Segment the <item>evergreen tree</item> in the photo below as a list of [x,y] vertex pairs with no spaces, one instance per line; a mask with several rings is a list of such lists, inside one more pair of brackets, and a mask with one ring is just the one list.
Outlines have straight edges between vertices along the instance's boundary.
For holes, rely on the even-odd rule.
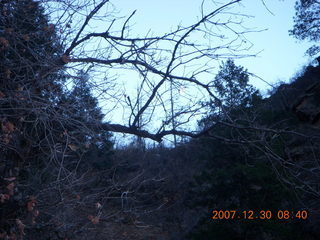
[[[62,52],[62,47],[55,31],[54,25],[49,24],[49,20],[39,2],[31,0],[0,1],[0,120],[1,124],[0,135],[0,224],[1,237],[13,239],[13,235],[22,237],[24,233],[22,221],[27,215],[26,210],[31,214],[36,213],[34,208],[25,209],[28,200],[27,193],[35,193],[30,189],[31,183],[26,181],[30,175],[28,168],[35,167],[35,169],[48,160],[42,157],[48,155],[53,147],[51,138],[53,126],[52,119],[57,118],[52,112],[62,94],[62,84],[63,78],[57,70],[53,67]],[[18,183],[24,183],[29,189],[22,187],[17,188]]]
[[[39,2],[31,0],[0,1],[0,5],[0,152],[0,236],[8,239],[21,238],[26,234],[25,238],[31,237],[36,240],[39,233],[40,239],[46,238],[54,239],[55,232],[49,222],[61,212],[66,213],[60,204],[59,208],[56,203],[61,201],[62,189],[70,189],[70,181],[77,177],[80,162],[79,158],[85,160],[92,156],[105,161],[103,167],[109,164],[107,156],[112,146],[109,132],[100,132],[97,126],[102,121],[103,115],[97,105],[97,101],[91,94],[87,76],[81,71],[72,91],[68,93],[63,85],[65,79],[63,65],[69,60],[63,55],[63,47],[56,32],[55,26],[51,24]],[[36,201],[46,202],[44,209],[37,209]],[[69,215],[67,226],[74,226],[70,222],[74,217]],[[47,212],[40,219],[36,219],[40,212]],[[37,195],[41,192],[37,200],[30,195]],[[60,189],[57,195],[55,189]]]
[[39,2],[28,0],[22,0],[20,1],[11,1],[5,4],[1,4],[0,30],[0,42],[1,46],[0,50],[1,60],[1,87],[13,91],[18,88],[28,90],[33,94],[38,95],[41,91],[49,88],[56,80],[57,76],[53,76],[47,73],[50,66],[54,61],[62,52],[62,47],[55,32],[55,26],[49,23],[48,18],[44,13],[44,11]]
[[[294,24],[293,29],[289,31],[289,34],[300,40],[308,40],[316,43],[320,40],[320,2],[316,0],[298,0],[295,4],[295,11]],[[317,43],[306,51],[311,56],[317,55],[320,51],[320,47]]]
[[73,115],[77,120],[80,120],[85,123],[89,123],[98,122],[102,121],[103,117],[101,110],[98,106],[98,100],[92,96],[91,89],[89,81],[89,75],[83,71],[80,71],[77,78],[74,79],[74,86],[69,96],[70,106],[74,112]]
[[83,145],[88,149],[84,158],[89,165],[92,164],[96,167],[101,168],[104,166],[110,165],[109,156],[111,152],[112,145],[110,133],[99,128],[98,126],[102,123],[104,115],[98,105],[98,101],[92,94],[91,90],[89,74],[83,71],[79,71],[76,78],[73,79],[73,87],[66,97],[65,101],[67,105],[68,113],[70,116],[68,126],[69,131],[77,142],[78,145]]
[[22,0],[20,1],[9,1],[0,5],[0,72],[0,97],[1,95],[0,108],[1,120],[4,125],[12,125],[12,131],[2,129],[2,141],[8,148],[4,148],[8,155],[12,155],[8,149],[12,149],[22,157],[27,150],[20,150],[26,146],[19,145],[33,145],[36,141],[41,141],[45,134],[43,131],[51,125],[47,123],[53,119],[48,116],[63,94],[62,87],[63,78],[60,71],[54,70],[56,61],[62,53],[62,47],[58,38],[53,24],[49,24],[49,20],[39,2],[31,0]]
[[66,124],[69,133],[77,144],[83,144],[90,145],[96,141],[100,130],[98,127],[101,123],[104,116],[99,108],[97,99],[93,97],[90,88],[89,75],[81,70],[73,80],[73,88],[67,93],[65,97],[64,104],[66,111],[65,115],[68,120],[65,124]]
[[256,90],[253,86],[249,84],[249,75],[247,71],[243,67],[235,65],[234,60],[229,59],[225,62],[223,62],[218,73],[213,80],[211,85],[214,89],[217,97],[221,101],[210,101],[205,104],[209,108],[208,115],[199,122],[201,128],[206,128],[211,126],[215,121],[226,120],[226,115],[230,116],[239,114],[238,112],[250,107],[255,102],[262,100],[258,90]]
[[232,109],[240,105],[246,106],[250,104],[251,102],[252,95],[257,92],[249,83],[249,76],[248,72],[244,68],[240,66],[236,66],[233,60],[229,59],[221,64],[220,70],[216,76],[213,81],[213,86],[215,89],[219,98],[224,106],[229,109]]

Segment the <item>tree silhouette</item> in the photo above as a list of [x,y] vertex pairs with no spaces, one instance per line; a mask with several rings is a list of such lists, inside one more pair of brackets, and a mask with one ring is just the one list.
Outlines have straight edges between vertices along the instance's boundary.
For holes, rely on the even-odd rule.
[[249,75],[247,71],[243,67],[235,65],[234,60],[229,59],[225,62],[223,62],[218,73],[215,77],[211,84],[213,89],[215,89],[216,96],[219,100],[214,99],[204,104],[209,108],[207,116],[199,121],[200,125],[205,129],[210,128],[215,123],[221,121],[232,121],[234,113],[238,116],[237,110],[241,111],[246,108],[251,106],[256,99],[261,98],[258,90],[256,90],[253,86],[249,84]]
[[[78,72],[77,76],[73,78],[73,87],[70,92],[65,94],[64,105],[68,109],[69,119],[69,123],[66,123],[66,127],[70,133],[73,132],[72,136],[79,146],[87,146],[92,155],[97,155],[101,159],[101,163],[109,159],[102,154],[107,154],[112,146],[110,139],[112,134],[98,127],[102,124],[104,115],[98,105],[97,99],[92,95],[90,83],[90,75],[82,70]],[[88,157],[88,153],[86,158],[96,162],[97,160],[93,157]],[[79,124],[83,126],[80,129]],[[90,145],[93,149],[89,148]]]
[[68,97],[68,101],[70,101],[70,108],[75,111],[74,116],[80,120],[86,123],[90,123],[97,121],[102,121],[103,117],[101,110],[98,106],[98,100],[92,96],[89,80],[89,75],[83,71],[80,71],[77,76],[73,81],[74,86]]
[[229,59],[225,62],[223,62],[218,73],[214,79],[212,84],[214,88],[217,92],[217,96],[228,109],[232,109],[240,105],[246,106],[250,104],[252,95],[257,91],[249,83],[249,76],[248,72],[244,68],[240,66],[236,66],[233,60]]
[[295,2],[295,11],[296,11],[294,19],[294,24],[293,29],[289,31],[290,35],[291,35],[300,40],[308,40],[316,43],[316,44],[307,50],[307,53],[311,56],[317,55],[320,51],[320,47],[317,43],[320,40],[320,2],[316,0],[300,0]]
[[[30,175],[26,166],[33,166],[37,168],[49,158],[40,158],[50,154],[53,146],[51,136],[56,134],[52,129],[52,123],[55,118],[53,112],[62,94],[62,84],[64,80],[59,71],[46,71],[54,65],[54,61],[62,52],[61,43],[56,34],[54,25],[48,23],[48,18],[39,2],[30,0],[23,0],[19,1],[1,1],[0,8],[0,117],[1,124],[0,139],[0,154],[1,187],[0,194],[1,198],[0,217],[1,234],[5,233],[5,237],[11,238],[24,235],[25,219],[27,215],[33,222],[39,212],[33,206],[35,201],[26,195],[25,189],[16,187],[22,182],[27,181]],[[29,202],[29,206],[25,207],[26,202]]]
[[[201,104],[189,94],[176,94],[172,111],[168,109],[170,98],[170,93],[167,89],[171,83],[173,88],[173,94],[182,86],[197,92],[198,96],[202,95],[218,100],[206,79],[205,75],[212,71],[211,61],[227,56],[249,56],[245,54],[240,54],[241,50],[247,49],[249,43],[243,39],[248,30],[234,28],[235,24],[242,29],[242,23],[235,19],[237,15],[232,13],[232,8],[242,0],[236,0],[216,5],[208,2],[208,7],[202,8],[201,17],[194,23],[184,27],[180,26],[173,30],[161,35],[147,35],[143,37],[137,32],[131,30],[130,23],[138,12],[134,11],[124,22],[121,18],[111,17],[117,13],[112,11],[112,4],[107,0],[95,1],[85,3],[80,1],[73,3],[64,1],[54,6],[62,12],[57,11],[57,15],[64,11],[65,15],[55,18],[65,44],[65,49],[60,59],[64,62],[66,67],[81,69],[88,65],[93,66],[93,71],[122,73],[122,70],[129,70],[137,74],[137,78],[131,76],[126,81],[131,83],[135,82],[143,94],[133,93],[124,88],[119,82],[115,82],[113,92],[100,88],[100,93],[108,98],[108,110],[112,111],[120,105],[124,106],[122,115],[126,118],[122,121],[117,119],[101,125],[104,130],[108,131],[133,134],[139,137],[149,138],[155,141],[161,142],[165,136],[170,135],[196,137],[204,133],[185,130],[185,126],[201,113]],[[204,37],[203,42],[197,41],[199,33],[218,39],[219,44],[212,46],[209,39]],[[105,28],[100,32],[93,31],[90,26],[98,21],[103,21]],[[216,27],[221,31],[226,31],[225,35],[215,34],[211,31]],[[229,14],[231,18],[221,20],[218,16],[221,14]],[[43,1],[49,12],[52,7],[50,1]],[[183,98],[187,98],[188,104],[177,103]],[[200,68],[194,67],[200,63]],[[187,68],[189,71],[180,71]],[[209,28],[208,24],[215,27]],[[128,103],[129,98],[132,104]],[[141,125],[141,118],[144,122]],[[102,44],[97,44],[100,40]],[[88,46],[93,46],[92,50]]]

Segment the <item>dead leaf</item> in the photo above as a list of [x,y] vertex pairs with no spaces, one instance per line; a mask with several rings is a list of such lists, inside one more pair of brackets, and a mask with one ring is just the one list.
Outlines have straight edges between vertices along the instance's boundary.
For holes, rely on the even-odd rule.
[[30,200],[27,204],[27,208],[29,212],[33,211],[34,207],[35,207],[35,203],[31,201]]
[[54,31],[55,29],[55,25],[53,24],[49,24],[48,27],[49,32],[50,31]]
[[22,36],[25,41],[29,41],[30,40],[30,36],[27,34],[25,34]]
[[8,134],[4,134],[3,138],[3,142],[6,144],[9,144],[12,138],[12,135]]
[[64,54],[62,57],[62,61],[65,63],[66,63],[70,62],[71,58],[70,60],[70,56]]
[[10,194],[11,196],[15,194],[14,193],[15,183],[13,182],[9,184],[8,183],[7,188],[9,192],[9,196]]
[[24,231],[25,227],[25,226],[21,221],[20,219],[16,219],[16,223],[20,232],[20,234],[25,235]]
[[49,24],[48,26],[44,27],[44,31],[54,31],[55,29],[55,25],[53,24]]
[[2,124],[2,131],[5,133],[10,133],[14,131],[15,129],[15,128],[14,124],[8,121],[3,123]]
[[27,203],[27,208],[29,212],[33,211],[36,204],[36,197],[34,196],[30,196],[29,201]]
[[76,151],[80,148],[79,147],[73,144],[69,144],[68,146],[72,151]]
[[95,216],[89,215],[88,218],[93,224],[98,224],[99,222],[99,216],[93,217]]
[[5,96],[5,94],[4,93],[0,91],[0,98],[4,98]]
[[3,37],[0,37],[0,43],[4,46],[0,49],[4,49],[9,47],[9,41]]
[[99,217],[97,216],[95,217],[90,221],[94,224],[98,224],[99,222]]
[[6,194],[0,194],[0,202],[3,203],[6,201],[4,200],[9,200],[10,199],[10,195]]
[[36,197],[34,196],[30,196],[29,199],[30,201],[35,202],[37,201]]
[[9,34],[12,34],[14,31],[14,29],[12,28],[5,28],[5,32]]

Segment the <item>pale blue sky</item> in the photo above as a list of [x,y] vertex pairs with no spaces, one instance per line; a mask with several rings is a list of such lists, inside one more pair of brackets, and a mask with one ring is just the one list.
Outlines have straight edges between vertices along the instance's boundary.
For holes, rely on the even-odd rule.
[[[260,0],[244,0],[241,7],[239,5],[239,12],[254,16],[245,20],[245,25],[251,28],[262,29],[267,29],[266,31],[252,33],[247,35],[248,38],[254,45],[250,53],[260,52],[258,57],[242,59],[235,60],[236,64],[242,65],[250,71],[272,84],[278,81],[288,81],[303,65],[307,64],[310,59],[304,55],[305,50],[312,44],[305,42],[300,42],[288,35],[288,30],[292,28],[293,24],[294,8],[294,0],[287,0],[283,1],[277,0],[265,0],[266,5],[273,15],[269,12]],[[166,32],[173,28],[178,24],[187,25],[195,21],[200,14],[200,10],[201,0],[171,0],[153,1],[149,0],[123,1],[118,0],[112,2],[122,15],[130,15],[133,11],[137,9],[137,13],[131,22],[136,31],[141,32],[141,36],[150,29],[155,35]],[[263,91],[268,86],[258,79],[252,79],[252,83]]]

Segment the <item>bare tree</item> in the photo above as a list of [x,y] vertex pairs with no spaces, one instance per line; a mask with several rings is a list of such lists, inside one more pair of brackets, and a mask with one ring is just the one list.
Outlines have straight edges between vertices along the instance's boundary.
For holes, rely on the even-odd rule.
[[[52,15],[56,14],[54,26],[60,30],[65,48],[63,54],[58,58],[56,67],[63,67],[69,69],[70,74],[74,68],[82,68],[86,65],[90,65],[98,72],[116,73],[125,70],[134,76],[125,81],[140,81],[140,88],[143,93],[144,98],[129,92],[125,92],[115,76],[113,80],[114,88],[108,91],[102,88],[96,89],[108,104],[107,112],[123,106],[125,119],[116,122],[114,117],[111,122],[99,126],[109,131],[133,134],[160,142],[167,135],[177,135],[195,137],[202,133],[188,130],[187,123],[191,122],[198,114],[202,114],[199,99],[212,98],[219,100],[214,94],[213,88],[210,84],[210,73],[214,68],[216,60],[228,57],[242,57],[250,55],[246,52],[252,45],[246,38],[246,33],[251,31],[242,26],[243,18],[249,17],[232,10],[240,5],[241,0],[229,1],[223,4],[202,2],[199,20],[190,26],[179,26],[174,30],[162,35],[154,36],[148,33],[145,37],[139,37],[130,24],[138,12],[134,11],[128,18],[120,18],[115,15],[111,1],[106,0],[97,2],[43,1],[48,12],[56,10]],[[93,31],[93,25],[102,25],[100,32]],[[169,104],[172,91],[175,98],[175,104]],[[175,90],[167,90],[172,86]],[[109,83],[113,77],[108,77]],[[182,89],[185,94],[179,94]],[[106,80],[100,76],[101,81]]]

